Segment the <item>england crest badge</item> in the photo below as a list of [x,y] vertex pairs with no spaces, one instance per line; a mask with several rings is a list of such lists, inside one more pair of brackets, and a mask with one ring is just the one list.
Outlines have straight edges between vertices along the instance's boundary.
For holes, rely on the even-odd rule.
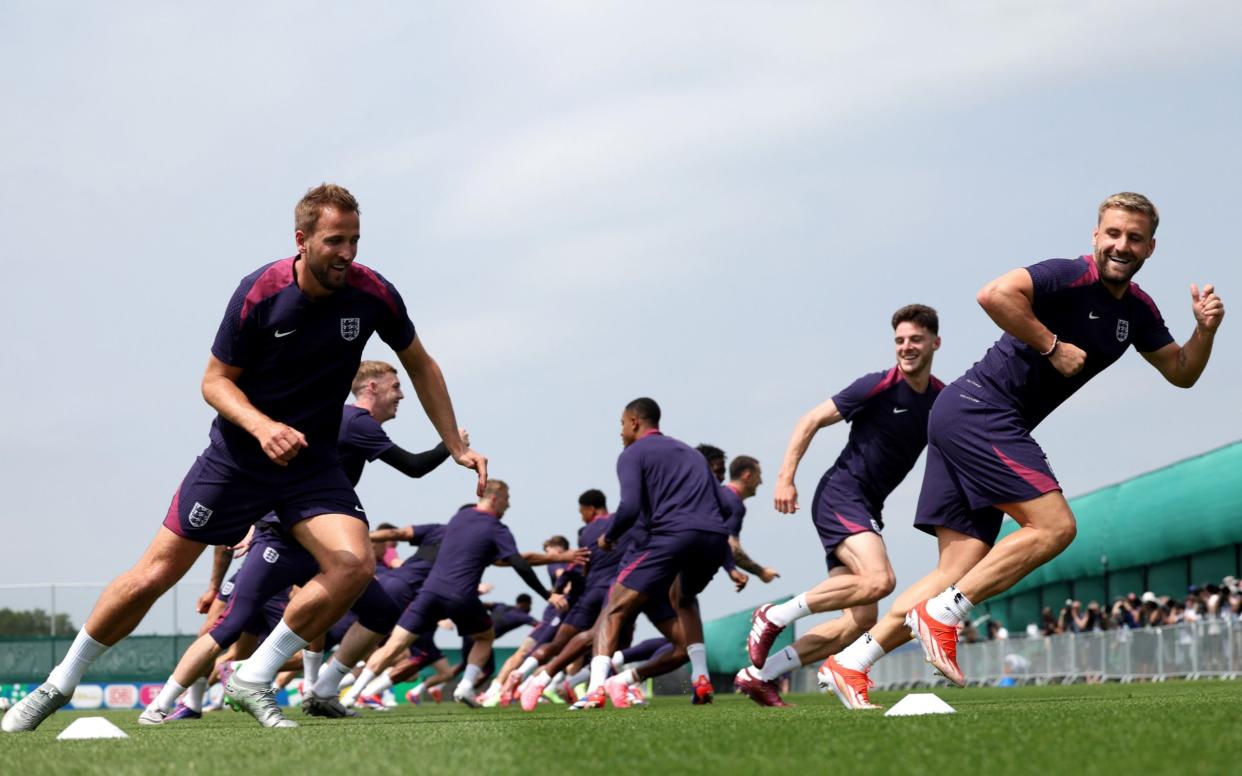
[[196,528],[201,528],[208,522],[213,513],[212,509],[206,507],[200,503],[195,502],[188,516],[188,521],[190,525]]

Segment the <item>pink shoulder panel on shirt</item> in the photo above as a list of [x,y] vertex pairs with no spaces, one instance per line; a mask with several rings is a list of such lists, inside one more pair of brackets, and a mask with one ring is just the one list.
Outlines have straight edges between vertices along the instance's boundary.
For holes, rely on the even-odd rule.
[[944,390],[945,385],[943,382],[933,375],[930,375],[930,383],[931,387],[938,391]]
[[892,387],[903,380],[903,377],[898,366],[893,366],[880,382],[877,383],[867,394],[864,399],[865,401]]
[[1081,257],[1087,266],[1087,271],[1068,287],[1072,288],[1091,284],[1099,280],[1098,268],[1095,263],[1093,256],[1089,255],[1085,255]]
[[248,291],[245,297],[240,316],[243,323],[253,307],[265,299],[274,295],[284,288],[293,283],[293,265],[295,257],[291,257],[276,262],[269,266],[257,279]]
[[1162,317],[1153,299],[1135,283],[1131,281],[1129,288],[1136,298],[1145,303],[1158,320],[1162,320]]
[[386,285],[381,281],[374,271],[363,265],[355,263],[349,267],[346,278],[348,284],[365,292],[377,297],[383,301],[395,315],[399,315],[396,301]]

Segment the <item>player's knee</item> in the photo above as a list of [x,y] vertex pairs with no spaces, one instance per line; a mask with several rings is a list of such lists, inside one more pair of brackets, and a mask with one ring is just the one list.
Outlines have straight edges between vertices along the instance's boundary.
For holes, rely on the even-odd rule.
[[127,597],[133,601],[154,601],[164,594],[176,581],[176,576],[172,569],[164,564],[156,563],[142,568],[136,568],[127,573],[124,579],[124,590]]
[[[868,600],[876,601],[890,594],[895,589],[895,576],[891,570],[887,570],[880,572],[874,572],[863,575],[862,583]],[[874,616],[871,621],[874,625]]]
[[1050,531],[1050,548],[1054,553],[1058,553],[1069,545],[1075,539],[1077,532],[1076,522],[1072,517],[1065,520],[1060,521],[1053,526]]
[[343,592],[348,590],[351,595],[355,595],[368,584],[374,573],[374,557],[369,553],[365,556],[359,556],[347,551],[341,551],[333,555],[327,567],[320,569],[324,574],[331,578],[335,584],[335,589]]
[[[864,611],[856,611],[852,612],[852,618],[854,622],[854,627],[860,635],[863,631],[868,631],[875,627],[878,621],[878,611],[874,608],[869,608]],[[890,585],[888,592],[882,593],[881,598],[893,589]],[[855,634],[852,638],[857,638]]]

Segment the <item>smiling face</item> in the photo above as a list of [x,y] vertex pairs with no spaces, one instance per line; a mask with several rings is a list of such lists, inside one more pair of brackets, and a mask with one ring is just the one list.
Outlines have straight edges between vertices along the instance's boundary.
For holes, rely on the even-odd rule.
[[1103,211],[1093,235],[1094,258],[1102,283],[1113,290],[1124,290],[1155,248],[1152,221],[1146,214],[1120,207],[1111,207]]
[[924,327],[910,321],[903,321],[894,329],[894,341],[898,367],[905,377],[912,377],[928,373],[930,371],[934,354],[940,345],[940,338]]
[[360,238],[360,220],[357,212],[342,212],[332,207],[324,207],[313,230],[308,233],[297,229],[295,237],[300,256],[310,276],[310,282],[303,283],[303,289],[313,296],[328,294],[345,286],[348,269],[356,257]]
[[372,381],[373,391],[372,415],[381,423],[396,417],[399,403],[404,397],[396,372],[384,374]]

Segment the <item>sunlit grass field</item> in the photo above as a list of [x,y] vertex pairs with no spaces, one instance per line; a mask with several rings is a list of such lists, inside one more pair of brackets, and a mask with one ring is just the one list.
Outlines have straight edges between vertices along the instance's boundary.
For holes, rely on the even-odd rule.
[[[1237,773],[1242,764],[1242,683],[1205,681],[1156,684],[936,690],[958,713],[944,716],[886,718],[882,711],[848,712],[830,695],[794,695],[794,709],[764,709],[739,696],[720,696],[712,706],[693,707],[686,698],[660,697],[649,708],[570,713],[562,706],[545,706],[528,715],[515,708],[473,710],[448,703],[365,713],[361,719],[334,721],[304,718],[296,708],[289,715],[303,724],[296,730],[264,731],[248,717],[228,711],[210,713],[201,721],[139,728],[136,712],[72,712],[56,714],[33,734],[0,735],[0,760],[6,773],[169,773],[281,774],[390,773],[839,773],[979,774],[1012,773],[1070,774],[1091,773]],[[105,716],[129,734],[129,740],[57,741],[55,736],[78,716]],[[905,693],[874,693],[875,701],[890,706]]]

